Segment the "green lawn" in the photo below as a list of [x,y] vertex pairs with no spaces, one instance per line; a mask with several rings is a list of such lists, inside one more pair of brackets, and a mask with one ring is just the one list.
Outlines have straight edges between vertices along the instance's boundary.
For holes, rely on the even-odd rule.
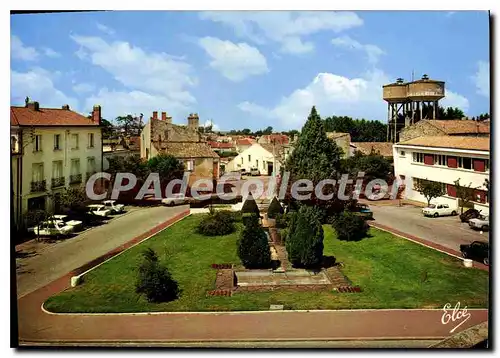
[[[310,292],[290,292],[244,293],[228,297],[205,297],[206,291],[214,288],[215,270],[209,267],[213,263],[238,263],[236,248],[237,233],[221,237],[205,237],[195,233],[195,228],[202,215],[192,215],[145,242],[135,247],[101,266],[87,275],[83,284],[65,291],[49,299],[44,306],[49,310],[56,312],[116,312],[266,310],[270,304],[284,304],[285,309],[338,309],[373,308],[442,308],[447,301],[453,304],[458,301],[469,307],[487,307],[488,272],[463,267],[461,261],[441,253],[373,228],[369,231],[372,236],[358,242],[343,242],[336,239],[334,230],[329,226],[325,226],[324,255],[332,255],[345,264],[343,271],[354,284],[361,286],[364,291],[360,293]],[[168,266],[182,290],[181,297],[173,302],[161,304],[151,304],[135,293],[136,268],[141,259],[141,251],[147,247],[154,249]]]

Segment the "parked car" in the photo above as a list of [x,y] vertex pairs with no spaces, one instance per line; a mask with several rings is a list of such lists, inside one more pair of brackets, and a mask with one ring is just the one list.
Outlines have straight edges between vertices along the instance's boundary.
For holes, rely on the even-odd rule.
[[107,209],[106,208],[104,205],[100,204],[92,204],[87,206],[88,212],[88,213],[103,217],[107,217],[111,214],[111,210]]
[[246,169],[242,169],[240,170],[241,176],[251,175],[250,174],[250,172],[247,172]]
[[447,204],[443,204],[439,203],[437,204],[431,204],[428,206],[422,209],[422,212],[424,216],[431,216],[433,217],[454,215],[458,214],[456,209],[457,208],[451,207]]
[[471,219],[469,221],[469,226],[474,229],[479,229],[484,231],[488,231],[489,229],[489,216],[481,215],[477,218]]
[[470,244],[466,245],[460,245],[460,250],[462,253],[462,257],[477,260],[484,263],[485,265],[489,265],[489,243],[481,241],[475,241]]
[[461,223],[462,222],[469,222],[470,219],[474,219],[479,217],[481,212],[475,209],[468,209],[467,211],[463,212],[460,216]]
[[55,220],[47,220],[49,221],[44,221],[40,223],[34,227],[28,230],[33,232],[39,236],[50,236],[54,237],[65,236],[70,234],[74,231],[74,227],[69,225],[65,225],[63,222]]
[[104,200],[102,204],[113,213],[120,213],[124,212],[125,207],[123,204],[119,204],[115,201],[117,200]]
[[168,206],[181,205],[187,203],[188,201],[184,194],[180,193],[176,193],[172,194],[169,194],[171,195],[167,198],[162,199],[161,203]]
[[260,174],[261,174],[259,169],[255,167],[254,167],[250,169],[250,175],[253,176],[260,176]]
[[83,225],[83,221],[77,220],[75,220],[67,215],[60,214],[56,214],[48,218],[49,222],[51,220],[56,221],[64,225],[68,225],[74,227],[75,230],[81,229]]
[[373,218],[373,213],[367,204],[356,204],[356,205],[352,210],[355,215],[358,215],[368,220],[374,219]]

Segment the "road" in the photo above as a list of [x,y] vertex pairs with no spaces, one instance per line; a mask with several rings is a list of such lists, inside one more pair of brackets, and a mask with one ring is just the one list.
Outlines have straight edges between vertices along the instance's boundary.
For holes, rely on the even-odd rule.
[[461,223],[458,216],[439,217],[437,218],[424,217],[421,213],[421,208],[409,205],[405,205],[401,207],[390,205],[378,205],[368,202],[374,215],[375,222],[382,224],[408,234],[436,243],[453,250],[459,251],[459,244],[468,244],[477,240],[484,241],[488,241],[488,232],[483,233],[470,229],[467,223]]
[[173,216],[187,209],[187,206],[167,207],[160,206],[148,208],[140,208],[112,219],[107,223],[84,232],[72,238],[49,245],[38,245],[38,249],[23,250],[18,253],[24,257],[16,258],[17,274],[17,295],[21,297],[40,288],[61,277],[71,271],[116,248],[135,237],[164,222]]

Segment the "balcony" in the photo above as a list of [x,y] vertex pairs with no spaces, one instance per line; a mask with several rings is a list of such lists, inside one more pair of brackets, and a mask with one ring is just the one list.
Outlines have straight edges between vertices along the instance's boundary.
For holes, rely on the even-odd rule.
[[74,184],[81,183],[82,181],[82,174],[76,174],[74,175],[70,175],[70,184]]
[[35,181],[37,182],[32,181],[31,184],[31,192],[41,192],[46,190],[46,180],[42,180],[40,181]]
[[58,187],[65,186],[65,177],[61,177],[57,178],[52,178],[52,180],[51,187],[54,188]]

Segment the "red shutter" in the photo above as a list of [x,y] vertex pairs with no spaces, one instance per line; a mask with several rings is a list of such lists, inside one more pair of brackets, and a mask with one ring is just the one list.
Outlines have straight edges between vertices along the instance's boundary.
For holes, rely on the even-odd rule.
[[456,187],[454,185],[448,184],[447,185],[447,195],[452,197],[456,197]]
[[474,171],[483,172],[485,172],[485,161],[482,159],[473,159],[473,165]]
[[451,168],[457,168],[457,157],[449,156],[447,158],[447,166]]
[[[474,201],[482,203],[485,203],[486,201],[486,192],[482,190],[475,190],[474,195]],[[479,195],[479,199],[478,197]]]
[[433,165],[434,163],[434,156],[430,154],[424,154],[424,164],[429,165]]

